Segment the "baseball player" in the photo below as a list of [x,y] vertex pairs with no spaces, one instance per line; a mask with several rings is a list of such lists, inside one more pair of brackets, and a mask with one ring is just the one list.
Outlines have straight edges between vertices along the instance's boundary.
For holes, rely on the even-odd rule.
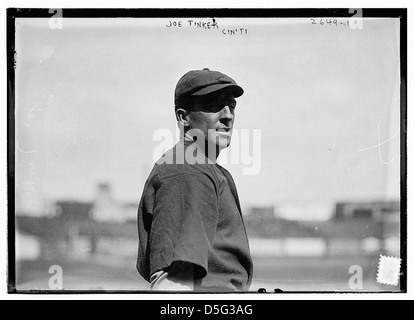
[[247,291],[252,283],[253,266],[247,236],[236,186],[229,172],[216,163],[219,153],[230,145],[235,118],[236,98],[242,96],[244,91],[233,79],[219,72],[206,69],[187,72],[178,82],[175,92],[175,113],[182,135],[179,143],[156,163],[145,185],[138,212],[139,247],[137,268],[142,277],[150,283],[150,290],[199,291],[217,292],[224,291]]

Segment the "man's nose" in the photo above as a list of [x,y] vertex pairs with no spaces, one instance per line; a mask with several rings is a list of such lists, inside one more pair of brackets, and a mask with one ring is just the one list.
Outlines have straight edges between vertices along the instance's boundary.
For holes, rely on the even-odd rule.
[[230,107],[229,106],[225,106],[222,110],[221,117],[223,119],[229,120],[233,120],[234,118],[234,114]]

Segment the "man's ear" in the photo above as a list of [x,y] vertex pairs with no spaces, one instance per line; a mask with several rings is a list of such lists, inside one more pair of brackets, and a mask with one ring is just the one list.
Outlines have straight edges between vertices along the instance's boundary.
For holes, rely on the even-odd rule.
[[185,110],[181,108],[179,108],[175,110],[176,118],[179,124],[184,127],[188,127],[189,125],[189,119],[188,115],[189,115],[188,111]]

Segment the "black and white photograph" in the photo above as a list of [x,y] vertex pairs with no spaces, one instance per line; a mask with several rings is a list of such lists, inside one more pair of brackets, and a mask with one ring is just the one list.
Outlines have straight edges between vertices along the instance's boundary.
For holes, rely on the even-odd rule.
[[[8,9],[7,13],[8,103],[8,293],[134,293],[138,294],[213,293],[281,294],[286,293],[407,293],[407,9],[116,9]],[[247,308],[232,311],[249,315]],[[214,315],[214,307],[204,309]]]

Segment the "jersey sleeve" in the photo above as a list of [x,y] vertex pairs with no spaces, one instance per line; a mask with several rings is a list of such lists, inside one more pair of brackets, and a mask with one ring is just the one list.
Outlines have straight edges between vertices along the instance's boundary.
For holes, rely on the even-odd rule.
[[204,278],[208,271],[208,258],[212,251],[213,242],[217,227],[218,213],[218,204],[216,188],[212,180],[203,175],[184,173],[160,180],[160,186],[156,192],[152,224],[149,241],[150,251],[150,268],[151,274],[170,268],[176,262],[183,262],[195,265],[194,274],[196,278]]

